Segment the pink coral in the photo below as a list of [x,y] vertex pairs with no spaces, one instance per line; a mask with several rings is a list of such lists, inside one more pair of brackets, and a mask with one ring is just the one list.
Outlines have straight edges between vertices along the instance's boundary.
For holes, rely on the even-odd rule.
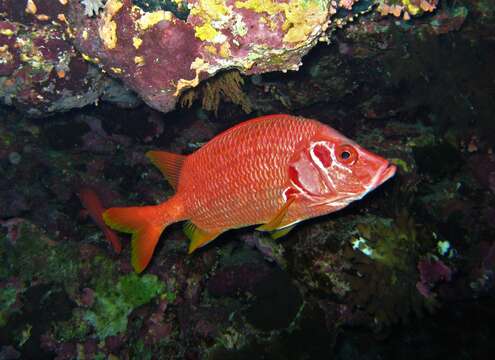
[[417,289],[424,297],[428,298],[432,298],[434,295],[432,291],[435,285],[440,282],[447,282],[451,280],[452,274],[452,270],[440,260],[423,259],[419,261],[418,265],[418,269],[420,273],[420,281],[416,285]]

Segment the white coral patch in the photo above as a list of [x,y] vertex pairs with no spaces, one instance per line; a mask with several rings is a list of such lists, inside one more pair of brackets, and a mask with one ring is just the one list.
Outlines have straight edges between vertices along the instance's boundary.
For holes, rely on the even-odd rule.
[[107,0],[81,0],[81,2],[85,9],[84,11],[84,15],[91,17],[98,14],[100,10],[100,9],[104,7]]

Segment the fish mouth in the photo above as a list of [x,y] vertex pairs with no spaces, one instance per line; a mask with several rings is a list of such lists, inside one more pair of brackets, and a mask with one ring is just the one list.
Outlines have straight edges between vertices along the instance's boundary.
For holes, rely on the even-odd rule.
[[374,178],[371,182],[370,185],[366,191],[362,193],[359,199],[362,198],[369,193],[369,192],[374,190],[388,180],[395,175],[397,169],[396,165],[392,164],[390,164],[387,160],[384,165],[378,170]]
[[316,201],[309,206],[311,207],[323,205],[338,204],[338,203],[342,204],[342,207],[355,200],[358,200],[362,198],[370,192],[378,187],[394,176],[397,170],[397,165],[391,164],[387,161],[376,173],[374,178],[371,182],[367,190],[360,194],[350,193],[339,193],[337,197],[333,197],[330,199],[323,197],[321,201]]
[[388,163],[380,170],[379,175],[377,183],[374,187],[381,185],[395,175],[397,169],[396,165]]

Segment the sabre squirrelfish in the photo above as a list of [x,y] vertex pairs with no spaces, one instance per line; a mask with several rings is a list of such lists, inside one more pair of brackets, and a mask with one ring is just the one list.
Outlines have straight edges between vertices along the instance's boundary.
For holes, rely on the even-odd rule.
[[233,127],[218,135],[192,154],[187,156],[160,151],[151,151],[146,154],[161,171],[177,192],[160,205],[137,207],[110,208],[103,215],[105,222],[112,228],[132,234],[132,263],[135,270],[140,273],[148,264],[160,236],[165,227],[172,223],[187,220],[184,230],[190,240],[189,253],[208,243],[227,230],[261,223],[257,230],[270,231],[274,237],[282,236],[302,220],[334,212],[361,198],[394,175],[396,167],[383,158],[368,151],[330,127],[317,121],[301,117],[280,114],[265,116],[246,121]]

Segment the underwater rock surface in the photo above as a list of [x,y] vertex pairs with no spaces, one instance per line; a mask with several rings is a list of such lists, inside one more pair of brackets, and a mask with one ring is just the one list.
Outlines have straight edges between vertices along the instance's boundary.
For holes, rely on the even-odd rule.
[[[131,109],[106,103],[56,114],[97,100],[113,79],[79,56],[73,41],[56,22],[68,5],[78,10],[85,27],[96,29],[107,10],[100,8],[84,18],[83,2],[34,0],[36,15],[26,12],[26,3],[0,0],[1,12],[6,14],[0,26],[1,55],[0,73],[2,97],[7,105],[0,110],[0,358],[5,359],[385,359],[490,359],[495,352],[493,325],[495,321],[495,161],[494,148],[495,8],[489,0],[435,2],[435,12],[421,8],[422,1],[378,1],[389,6],[418,6],[417,18],[404,21],[404,10],[382,17],[377,6],[329,36],[332,44],[319,44],[305,56],[298,72],[220,76],[200,84],[190,96],[191,106],[164,114],[139,102],[125,90],[114,97]],[[130,239],[122,234],[122,254],[117,254],[78,197],[82,188],[92,188],[104,206],[159,203],[173,193],[158,171],[146,160],[144,153],[155,148],[189,154],[224,129],[256,115],[278,112],[298,114],[323,121],[399,166],[398,174],[385,185],[345,210],[299,224],[288,236],[275,241],[250,229],[232,230],[191,256],[187,255],[187,240],[179,225],[171,226],[162,237],[149,268],[138,277],[130,266]],[[187,10],[168,1],[134,1],[140,12],[171,11],[176,22],[187,19]],[[40,121],[27,116],[56,115]],[[55,73],[61,69],[66,73],[62,79]],[[242,109],[248,102],[252,115]],[[230,95],[217,90],[231,88]],[[355,2],[353,11],[363,11]],[[126,90],[120,83],[113,89]]]
[[[138,105],[134,92],[150,106],[164,112],[174,110],[183,92],[222,71],[235,69],[247,75],[277,71],[298,70],[302,63],[302,57],[320,41],[329,41],[329,35],[337,29],[346,28],[357,18],[375,9],[382,15],[368,18],[369,27],[381,22],[381,16],[402,14],[408,19],[437,9],[437,1],[378,2],[350,0],[333,1],[301,0],[267,1],[168,1],[145,2],[126,0],[91,1],[67,0],[48,1],[42,0],[1,0],[0,7],[2,14],[0,26],[0,80],[3,85],[0,95],[5,104],[13,105],[34,117],[41,117],[104,100],[128,107]],[[441,22],[450,22],[458,15],[444,14],[434,25],[445,27]],[[112,81],[107,74],[120,81]]]

